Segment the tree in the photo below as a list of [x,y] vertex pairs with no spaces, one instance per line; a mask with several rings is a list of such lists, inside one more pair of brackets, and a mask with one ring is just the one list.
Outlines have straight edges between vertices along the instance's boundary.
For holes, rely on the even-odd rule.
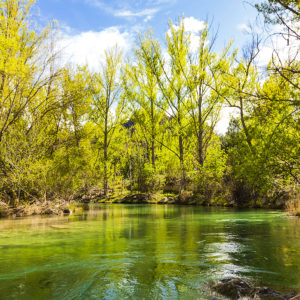
[[279,74],[281,76],[294,88],[295,88],[299,94],[300,86],[299,82],[300,66],[299,60],[300,24],[299,26],[300,18],[300,5],[298,0],[269,0],[255,5],[255,6],[259,12],[263,14],[266,24],[280,25],[280,31],[276,30],[275,34],[280,36],[286,40],[288,46],[283,51],[274,47],[271,62],[268,67],[268,69]]
[[92,119],[101,129],[103,141],[102,143],[104,172],[103,186],[104,188],[104,194],[107,195],[108,191],[108,182],[109,176],[108,172],[109,154],[109,148],[114,138],[116,130],[122,123],[122,119],[121,115],[124,110],[124,101],[121,101],[121,88],[119,80],[121,63],[122,52],[119,51],[117,47],[105,52],[105,61],[102,67],[102,72],[94,75],[94,93],[92,107],[93,105]]
[[133,121],[141,127],[145,141],[147,145],[147,149],[151,149],[148,153],[153,169],[156,170],[156,144],[158,143],[161,120],[165,113],[164,105],[160,99],[157,79],[154,73],[153,73],[149,64],[149,60],[146,54],[147,52],[141,49],[146,49],[148,51],[151,44],[150,40],[144,39],[146,40],[141,41],[141,48],[137,48],[135,51],[135,56],[137,60],[135,64],[127,65],[125,71],[126,77],[124,77],[124,85],[127,95],[131,100],[133,112]]
[[206,26],[199,35],[199,42],[197,52],[189,54],[189,64],[188,73],[185,75],[186,85],[189,91],[189,106],[188,110],[191,117],[197,140],[197,160],[200,166],[203,167],[206,155],[206,151],[213,136],[214,130],[219,118],[223,102],[223,98],[222,94],[225,86],[222,74],[224,64],[226,64],[228,53],[230,48],[230,44],[225,48],[222,54],[218,56],[213,50],[214,38],[210,42],[208,39],[208,27]]
[[167,109],[166,111],[172,121],[173,133],[178,139],[178,145],[177,149],[173,149],[164,143],[163,146],[167,148],[179,159],[181,174],[181,189],[185,189],[186,181],[184,138],[187,121],[185,117],[187,94],[187,88],[184,84],[184,69],[187,68],[187,57],[190,43],[189,38],[185,33],[184,28],[177,30],[170,21],[169,27],[170,29],[166,35],[167,51],[168,57],[165,59],[158,44],[151,39],[150,38],[148,43],[140,41],[141,50],[147,58],[147,62],[156,78],[162,96],[167,105]]
[[[31,0],[25,1],[9,0],[5,0],[0,2],[0,49],[1,53],[0,58],[0,132],[0,143],[7,130],[23,117],[28,107],[32,110],[37,109],[44,105],[51,106],[51,86],[55,78],[59,73],[54,70],[54,64],[55,54],[52,47],[48,47],[47,41],[52,27],[48,26],[39,34],[30,29],[28,18],[30,9],[35,1]],[[43,89],[47,90],[43,100],[36,101]]]
[[300,20],[300,5],[298,0],[268,0],[259,4],[255,4],[255,6],[259,12],[263,14],[266,22],[270,24],[280,24],[284,26],[287,31],[287,34],[299,39],[299,32],[296,31],[299,30],[299,24],[296,23]]
[[[15,142],[16,134],[18,131],[23,134],[24,145],[30,146],[29,142],[31,138],[30,134],[39,132],[33,128],[38,126],[39,122],[46,118],[47,114],[57,108],[55,85],[60,71],[56,70],[54,62],[56,56],[52,42],[51,35],[52,26],[48,25],[43,31],[39,33],[32,29],[29,18],[30,10],[35,1],[30,0],[26,1],[6,0],[0,2],[0,118],[0,148],[1,174],[7,179],[14,174],[21,174],[22,172],[18,165],[18,161],[13,162],[8,154],[14,148],[13,141]],[[18,178],[18,195],[12,195],[13,204],[15,199],[19,200],[20,192],[20,181]],[[24,154],[20,157],[24,158]]]

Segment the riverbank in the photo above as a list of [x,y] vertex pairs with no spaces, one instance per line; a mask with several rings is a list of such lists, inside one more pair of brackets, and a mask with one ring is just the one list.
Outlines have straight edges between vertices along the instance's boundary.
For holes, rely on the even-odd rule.
[[[242,208],[242,209],[253,208],[276,209],[280,209],[280,207],[261,206],[249,205],[239,206],[234,202],[221,201],[211,202],[207,202],[200,199],[195,195],[190,192],[186,191],[180,194],[164,193],[127,193],[116,195],[112,194],[105,197],[101,191],[95,189],[85,194],[77,195],[74,200],[68,201],[61,199],[46,201],[39,201],[28,203],[22,203],[15,207],[11,207],[4,202],[0,202],[0,218],[5,217],[21,217],[37,215],[55,215],[72,214],[75,210],[75,208],[82,204],[96,203],[109,204],[154,204],[165,205],[169,204],[186,205],[223,207]],[[300,203],[293,202],[287,206],[287,210],[290,215],[296,216],[300,216]]]
[[27,204],[21,204],[16,207],[11,207],[4,202],[0,202],[0,218],[5,217],[21,217],[39,215],[61,215],[66,214],[70,215],[73,212],[72,208],[78,204],[74,201],[70,202],[62,200],[57,200],[53,201],[45,201],[41,202],[39,201],[33,203]]
[[12,207],[5,203],[0,201],[0,218],[7,217],[21,217],[39,215],[56,215],[71,214],[75,211],[75,207],[85,204],[95,203],[110,204],[114,203],[119,204],[175,204],[196,205],[196,202],[171,194],[149,194],[137,193],[118,195],[111,195],[107,197],[94,191],[94,192],[77,197],[76,200],[69,201],[61,200],[63,199],[48,201],[38,201],[30,203],[21,203],[15,207]]
[[137,193],[125,192],[124,194],[118,195],[111,194],[106,197],[97,190],[93,190],[89,193],[85,194],[77,199],[82,203],[108,203],[131,204],[166,204],[189,205],[216,207],[228,207],[240,209],[275,209],[286,210],[291,215],[296,216],[300,216],[300,199],[296,198],[293,200],[286,202],[282,201],[282,199],[277,202],[273,202],[273,206],[269,201],[247,202],[243,203],[237,202],[232,199],[231,200],[219,198],[211,201],[206,200],[202,197],[190,191],[185,191],[181,193],[165,193],[161,192],[151,193]]

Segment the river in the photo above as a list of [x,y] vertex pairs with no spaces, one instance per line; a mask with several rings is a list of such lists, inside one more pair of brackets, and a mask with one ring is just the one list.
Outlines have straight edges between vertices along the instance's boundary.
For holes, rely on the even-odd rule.
[[63,217],[43,217],[39,216],[16,219],[0,219],[0,299],[160,299],[212,299],[208,283],[228,277],[241,277],[260,285],[266,285],[280,291],[300,291],[300,218],[289,217],[279,211],[257,210],[239,210],[188,206],[130,205],[95,205],[86,210]]

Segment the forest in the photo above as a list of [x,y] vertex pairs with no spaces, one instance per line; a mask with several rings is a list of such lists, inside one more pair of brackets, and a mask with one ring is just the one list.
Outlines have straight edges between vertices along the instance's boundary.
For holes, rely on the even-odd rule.
[[[200,32],[197,48],[192,47],[191,36],[184,26],[184,16],[170,22],[163,41],[157,40],[151,30],[136,36],[136,44],[129,58],[117,46],[107,50],[100,72],[94,72],[88,67],[61,63],[61,50],[57,46],[58,24],[53,22],[41,29],[30,15],[34,0],[0,0],[0,203],[13,207],[35,203],[52,202],[62,198],[66,201],[130,202],[140,198],[151,203],[169,202],[215,206],[270,208],[288,208],[296,214],[300,214],[299,178],[300,172],[300,123],[299,119],[300,91],[300,26],[300,6],[298,0],[269,0],[255,5],[268,27],[280,28],[280,33],[286,40],[288,54],[284,60],[275,47],[266,68],[262,71],[257,64],[262,42],[259,35],[254,33],[249,36],[249,43],[242,49],[235,49],[230,39],[221,52],[214,49],[215,37],[209,24]],[[233,111],[226,134],[218,134],[216,127],[225,109]]]

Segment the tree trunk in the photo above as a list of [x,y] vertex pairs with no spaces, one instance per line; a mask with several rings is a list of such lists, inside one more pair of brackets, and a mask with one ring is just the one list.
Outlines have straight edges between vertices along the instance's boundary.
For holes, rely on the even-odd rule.
[[108,192],[108,172],[107,167],[108,153],[107,149],[108,151],[108,119],[107,115],[106,113],[105,120],[104,138],[103,151],[104,149],[104,186],[103,184],[104,190],[104,195],[107,196]]
[[250,135],[249,134],[248,129],[245,123],[244,117],[243,106],[243,101],[241,97],[240,99],[240,116],[243,129],[246,137],[246,141],[249,147],[252,154],[255,155],[255,152],[252,144]]
[[185,176],[184,157],[184,152],[183,139],[181,131],[182,130],[181,117],[181,111],[180,98],[179,96],[177,97],[178,101],[178,123],[180,132],[179,133],[179,155],[181,172],[181,176],[180,191],[185,190],[186,180]]
[[184,157],[183,140],[181,133],[179,136],[179,144],[180,162],[181,174],[181,178],[180,191],[185,190],[186,186],[185,170],[184,161]]
[[202,115],[202,95],[200,95],[198,101],[198,127],[199,125],[198,132],[198,161],[201,167],[202,167],[204,162],[203,153],[203,132]]
[[152,166],[155,171],[156,166],[155,165],[155,143],[153,137],[152,139],[151,152],[151,156]]
[[155,132],[155,126],[154,121],[155,123],[154,116],[154,102],[152,98],[151,101],[151,118],[152,126],[151,131],[152,129],[151,135],[152,133],[151,139],[152,137],[151,148],[151,160],[153,169],[155,169],[156,168],[155,163],[155,135],[154,130]]

